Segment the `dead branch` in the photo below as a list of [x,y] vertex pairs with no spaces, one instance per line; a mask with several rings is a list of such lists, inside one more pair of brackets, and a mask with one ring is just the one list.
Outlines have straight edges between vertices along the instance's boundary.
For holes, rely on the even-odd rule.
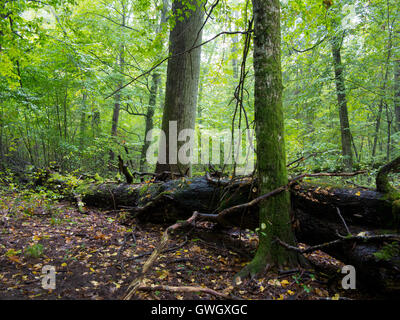
[[205,287],[180,286],[178,287],[165,285],[149,286],[142,286],[142,285],[137,288],[137,290],[150,291],[160,291],[181,292],[201,292],[216,296],[224,299],[231,300],[242,300],[240,298],[222,293],[216,291],[212,289]]
[[[185,246],[188,240],[186,236],[185,241],[184,241],[179,245],[174,246],[170,248],[166,249],[161,252],[162,254],[170,252],[175,251]],[[136,260],[152,254],[152,250],[151,252],[148,252],[141,254],[140,255],[128,258],[127,260]]]
[[297,253],[303,254],[310,253],[327,247],[346,242],[356,241],[368,242],[366,241],[386,240],[391,239],[395,240],[400,241],[400,234],[384,234],[382,235],[362,236],[358,235],[352,236],[342,236],[338,235],[339,239],[306,248],[307,249],[301,249],[297,247],[289,245],[278,238],[274,238],[280,245],[289,250],[299,252]]
[[[266,194],[260,196],[247,203],[242,204],[238,205],[222,210],[217,216],[217,220],[222,222],[227,215],[234,211],[241,210],[245,208],[251,207],[271,197],[279,194],[284,191],[288,190],[292,184],[307,177],[333,176],[353,176],[361,174],[367,171],[356,171],[358,172],[344,173],[313,173],[309,174],[307,173],[299,175],[293,178],[289,181],[287,185],[282,186]],[[212,217],[213,221],[216,218]]]
[[351,233],[343,217],[340,212],[340,210],[337,206],[336,208],[337,210],[337,215],[338,213],[339,217],[344,225],[344,226],[346,229],[348,235],[351,235]]
[[123,300],[130,300],[135,293],[142,284],[144,277],[146,274],[157,260],[160,254],[162,253],[168,242],[170,233],[181,228],[194,224],[197,219],[199,215],[198,212],[194,212],[192,216],[188,219],[182,222],[178,222],[172,225],[165,230],[161,239],[160,243],[145,263],[139,276],[135,279],[131,283],[128,288],[128,293],[124,296]]
[[124,162],[121,156],[119,154],[118,156],[118,163],[119,171],[125,176],[127,183],[131,184],[133,181],[133,176],[128,168],[128,165],[124,163]]

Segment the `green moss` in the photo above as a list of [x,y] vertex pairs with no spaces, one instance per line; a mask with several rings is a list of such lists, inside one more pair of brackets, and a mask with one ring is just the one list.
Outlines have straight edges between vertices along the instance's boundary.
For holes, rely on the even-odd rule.
[[388,261],[392,258],[399,255],[400,253],[400,248],[398,243],[397,242],[393,242],[391,243],[386,245],[380,250],[374,253],[374,256],[379,260],[383,260]]
[[140,186],[139,195],[141,197],[142,197],[146,194],[149,189],[150,184],[149,186],[149,184],[144,184],[141,188]]
[[81,182],[75,189],[75,193],[80,194],[81,196],[94,194],[94,190],[92,188],[93,186],[94,185],[89,182]]
[[399,228],[400,224],[400,197],[399,199],[392,202],[392,212],[396,226]]

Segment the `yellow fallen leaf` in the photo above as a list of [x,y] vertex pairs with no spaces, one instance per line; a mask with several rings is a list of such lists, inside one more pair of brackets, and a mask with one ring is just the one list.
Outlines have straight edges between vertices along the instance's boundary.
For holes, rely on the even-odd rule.
[[339,294],[335,294],[331,299],[332,300],[339,300],[339,296],[340,298]]
[[286,280],[283,280],[279,283],[283,286],[281,287],[287,287],[285,286],[289,285],[289,281],[285,279]]
[[161,280],[162,280],[168,277],[169,273],[167,270],[164,270],[158,278]]
[[18,257],[14,255],[12,256],[8,256],[8,258],[12,261],[17,263],[22,264]]
[[318,288],[315,288],[315,292],[318,296],[323,297],[325,297],[329,295],[326,291],[322,289],[322,290]]
[[281,285],[280,281],[277,279],[270,279],[272,280],[268,280],[268,284],[272,286],[275,286],[280,287]]

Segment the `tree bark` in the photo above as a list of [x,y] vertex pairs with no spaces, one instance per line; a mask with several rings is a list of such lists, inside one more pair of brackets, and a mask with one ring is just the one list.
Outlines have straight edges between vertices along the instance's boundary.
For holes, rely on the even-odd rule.
[[[255,83],[254,93],[255,103],[255,113],[257,148],[257,168],[260,194],[265,194],[287,183],[286,157],[285,148],[283,119],[282,98],[281,45],[280,24],[280,5],[278,0],[253,0],[254,24],[254,61]],[[285,242],[294,244],[294,236],[290,226],[290,204],[289,193],[285,191],[260,206],[259,217],[259,245],[254,259],[238,274],[237,278],[249,275],[253,276],[261,272],[269,265],[281,266],[297,264],[296,255],[292,252],[285,250],[274,241],[275,237],[283,238]]]
[[392,29],[393,29],[390,25],[390,13],[389,2],[387,2],[387,22],[386,24],[388,32],[387,56],[385,63],[385,68],[383,73],[382,86],[381,88],[383,97],[380,99],[378,113],[375,128],[375,133],[372,152],[372,157],[375,157],[379,136],[379,130],[380,132],[382,114],[383,108],[386,103],[385,100],[386,91],[389,74],[390,62],[392,54],[392,49],[393,45],[392,40]]
[[341,44],[342,40],[338,36],[334,36],[331,40],[331,46],[335,76],[336,87],[338,104],[339,106],[339,116],[340,122],[341,136],[342,154],[344,158],[344,162],[346,169],[350,171],[352,170],[353,162],[351,144],[351,134],[349,122],[347,102],[346,93],[346,89],[344,81],[344,77],[343,73],[344,69],[341,58]]
[[[118,134],[118,127],[120,111],[121,103],[121,91],[118,91],[115,95],[114,105],[112,119],[111,137],[116,137]],[[117,58],[117,68],[120,74],[119,76],[120,78],[117,87],[118,89],[122,87],[123,83],[122,84],[123,79],[122,75],[124,71],[125,62],[124,57],[125,46],[123,42],[121,42]],[[125,28],[128,18],[125,4],[122,0],[121,4],[122,6],[121,14],[120,12],[121,18],[121,28]],[[110,164],[114,161],[115,156],[114,152],[110,149]]]
[[83,151],[85,134],[86,130],[86,122],[87,102],[87,94],[85,93],[84,92],[82,100],[81,115],[80,123],[79,142],[80,149],[81,153]]
[[397,60],[396,61],[395,68],[396,68],[394,76],[394,84],[395,88],[394,99],[395,119],[395,128],[399,133],[400,129],[400,59],[399,59]]
[[[147,137],[148,132],[153,129],[153,119],[157,98],[157,94],[159,86],[161,81],[161,77],[158,71],[154,71],[152,75],[152,84],[150,90],[149,98],[149,102],[146,114],[146,117],[144,141],[141,152],[140,165],[140,171],[143,172],[147,171],[146,164],[146,153],[148,148],[149,148],[151,137]],[[156,29],[157,36],[162,30],[163,25],[167,22],[167,18],[168,2],[167,0],[163,0],[163,6],[160,19],[160,22]],[[164,44],[164,41],[161,42]]]
[[390,184],[389,182],[388,175],[390,172],[399,172],[400,170],[400,156],[395,159],[382,167],[378,172],[376,179],[376,186],[378,191],[384,193],[394,193],[397,191]]
[[[116,137],[118,133],[118,127],[120,111],[121,101],[121,94],[119,90],[115,95],[115,99],[112,118],[112,122],[111,135],[112,137]],[[120,71],[123,72],[124,66],[124,47],[122,46],[117,59],[119,68]],[[115,157],[114,151],[110,150],[110,162],[114,162],[113,161]],[[119,89],[122,85],[122,82],[119,82],[118,87]]]
[[156,103],[157,97],[157,93],[160,82],[160,74],[155,71],[152,75],[152,84],[150,90],[149,103],[146,114],[144,143],[142,147],[140,161],[140,172],[144,172],[147,170],[146,165],[146,152],[150,145],[151,137],[147,137],[149,131],[153,129],[153,118],[155,110]]
[[[191,49],[202,42],[202,28],[204,14],[202,1],[190,0],[189,3],[196,7],[195,11],[185,9],[182,0],[174,0],[172,7],[173,13],[175,17],[175,24],[170,33],[170,41],[169,52],[171,57],[168,62],[165,101],[162,124],[162,129],[166,136],[166,147],[163,153],[165,159],[159,156],[155,172],[160,173],[166,171],[191,175],[191,162],[187,163],[182,163],[179,158],[178,153],[179,149],[186,141],[178,141],[178,136],[181,130],[188,129],[194,130],[195,126],[196,109],[200,68],[200,62],[201,48]],[[176,133],[169,130],[170,125],[176,121],[177,129]],[[194,142],[192,137],[190,142],[192,147]]]

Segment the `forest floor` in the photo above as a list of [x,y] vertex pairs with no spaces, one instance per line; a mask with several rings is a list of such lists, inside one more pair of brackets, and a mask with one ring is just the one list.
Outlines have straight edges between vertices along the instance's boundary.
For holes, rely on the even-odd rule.
[[[63,201],[49,201],[31,194],[9,193],[2,193],[0,199],[0,299],[121,299],[125,294],[129,284],[139,273],[144,263],[159,242],[163,231],[168,226],[152,225],[123,225],[115,213],[89,209],[86,214],[79,213],[73,204]],[[243,299],[291,300],[298,299],[314,300],[319,299],[338,299],[346,296],[353,299],[364,298],[358,292],[339,290],[339,280],[328,281],[327,276],[316,271],[298,270],[289,270],[280,274],[271,273],[262,277],[246,281],[238,286],[232,286],[232,277],[247,264],[257,241],[256,236],[250,232],[241,232],[240,239],[250,251],[247,256],[216,243],[210,243],[188,233],[175,236],[170,242],[168,251],[163,253],[145,278],[145,285],[194,286],[207,287],[219,292]],[[133,299],[221,299],[210,294],[197,292],[152,291],[138,291]],[[42,288],[42,268],[46,265],[54,266],[56,270],[56,288],[52,290]],[[340,262],[321,252],[314,252],[311,257],[320,264],[339,269]],[[239,237],[238,232],[233,232],[233,236]]]

